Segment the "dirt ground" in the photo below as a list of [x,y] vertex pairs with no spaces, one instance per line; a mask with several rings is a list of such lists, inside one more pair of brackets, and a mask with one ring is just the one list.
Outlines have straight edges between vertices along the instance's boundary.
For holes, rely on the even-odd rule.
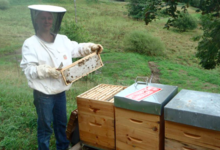
[[157,65],[155,64],[157,63],[150,61],[152,62],[148,62],[148,64],[151,70],[151,76],[152,78],[151,83],[160,83],[160,70],[159,70]]

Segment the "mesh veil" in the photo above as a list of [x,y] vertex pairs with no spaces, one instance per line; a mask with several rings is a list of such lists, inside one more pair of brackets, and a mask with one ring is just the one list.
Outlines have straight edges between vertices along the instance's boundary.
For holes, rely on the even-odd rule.
[[[50,30],[53,35],[56,36],[60,29],[61,24],[63,17],[65,13],[66,12],[56,12],[44,11],[47,12],[51,13],[53,17],[53,21],[52,28]],[[40,10],[30,9],[31,16],[32,22],[35,32],[36,35],[38,28],[36,21],[36,18],[39,13],[43,11]]]

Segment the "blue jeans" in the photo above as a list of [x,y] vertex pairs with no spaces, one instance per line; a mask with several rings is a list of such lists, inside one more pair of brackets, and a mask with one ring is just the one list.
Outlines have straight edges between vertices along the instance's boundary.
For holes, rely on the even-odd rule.
[[65,92],[53,95],[47,95],[38,91],[34,90],[34,105],[35,105],[38,117],[38,122],[37,120],[38,125],[37,129],[38,145],[38,150],[49,150],[49,145],[50,137],[52,133],[51,123],[53,122],[53,128],[55,133],[57,150],[64,150],[68,149],[69,143],[68,139],[67,141],[65,130],[66,131],[67,120],[66,107],[66,97]]

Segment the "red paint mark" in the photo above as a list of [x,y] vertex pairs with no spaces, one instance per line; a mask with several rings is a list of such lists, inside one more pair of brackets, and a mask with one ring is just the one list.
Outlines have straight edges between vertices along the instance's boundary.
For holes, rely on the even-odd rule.
[[143,88],[137,91],[126,96],[124,97],[129,98],[136,101],[140,101],[147,97],[152,95],[156,93],[157,92],[158,92],[162,90],[161,88],[151,87],[147,86],[146,88]]
[[66,54],[65,56],[64,54],[63,57],[66,61],[67,57]]

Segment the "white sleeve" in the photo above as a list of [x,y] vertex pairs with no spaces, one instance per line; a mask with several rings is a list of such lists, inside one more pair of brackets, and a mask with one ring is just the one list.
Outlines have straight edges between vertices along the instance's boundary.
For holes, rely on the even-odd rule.
[[92,50],[91,49],[93,45],[96,45],[93,43],[77,43],[76,41],[72,41],[66,36],[65,35],[66,39],[64,40],[67,40],[69,44],[68,44],[71,48],[71,52],[72,58],[74,58],[83,57],[88,55],[92,53]]
[[29,46],[27,41],[25,41],[22,47],[22,59],[20,65],[20,66],[24,72],[24,73],[28,80],[29,79],[36,79],[38,77],[37,73],[37,69],[38,61],[37,56],[33,49],[29,48],[31,47]]
[[73,49],[71,55],[72,53],[72,58],[83,57],[88,55],[92,53],[91,47],[93,47],[91,46],[95,44],[91,43],[78,43],[80,44],[76,43],[78,42],[72,41],[71,42],[73,46]]

